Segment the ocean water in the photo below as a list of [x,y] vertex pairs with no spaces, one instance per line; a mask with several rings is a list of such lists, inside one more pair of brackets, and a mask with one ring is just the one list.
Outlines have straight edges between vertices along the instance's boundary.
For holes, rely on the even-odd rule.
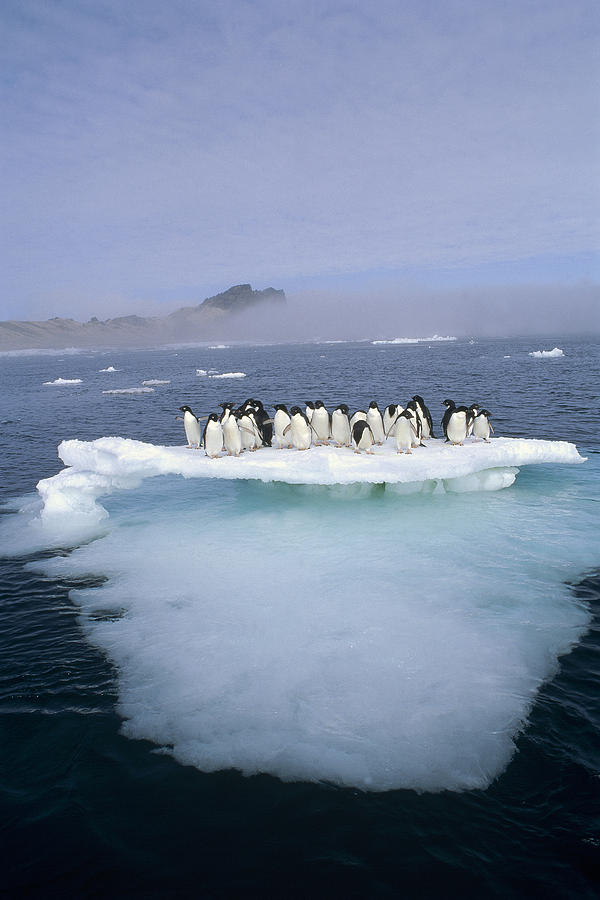
[[[11,895],[56,896],[593,897],[599,886],[600,665],[598,653],[600,432],[597,413],[600,356],[598,341],[549,339],[423,342],[412,344],[343,343],[0,356],[3,389],[0,443],[4,507],[0,521],[3,626],[1,655],[3,859],[4,887]],[[340,488],[160,477],[129,484],[101,500],[108,516],[79,532],[68,514],[40,540],[35,485],[62,469],[55,450],[62,440],[117,435],[165,445],[184,443],[178,406],[206,413],[220,401],[259,397],[267,404],[315,399],[357,407],[407,400],[416,391],[424,396],[438,424],[444,397],[489,408],[497,435],[573,441],[587,460],[582,466],[524,466],[512,487],[494,492],[404,495],[364,485]],[[565,356],[530,356],[559,346]]]

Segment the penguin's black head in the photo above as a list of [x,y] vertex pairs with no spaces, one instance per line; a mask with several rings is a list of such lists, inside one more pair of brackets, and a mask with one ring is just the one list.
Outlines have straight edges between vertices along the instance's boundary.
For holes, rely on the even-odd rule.
[[187,405],[179,407],[179,410],[185,412],[192,412],[191,408],[188,406]]
[[397,408],[395,404],[391,404],[387,407],[387,411],[389,415],[393,415],[395,413],[396,409]]
[[218,406],[219,406],[225,410],[226,409],[233,409],[234,405],[234,403],[230,402],[223,402],[218,404]]
[[324,405],[323,401],[319,400],[317,401],[315,401],[314,406],[315,409],[320,409],[324,407]]
[[219,417],[218,416],[216,413],[211,413],[210,415],[209,413],[208,420],[210,421],[217,422]]
[[369,405],[369,409],[378,409],[378,405],[376,401],[371,401]]
[[418,403],[422,406],[424,406],[425,405],[424,401],[422,397],[418,395],[414,395],[412,399]]
[[492,417],[492,415],[488,410],[484,409],[482,409],[479,414],[487,417],[488,419]]
[[455,404],[453,400],[447,399],[443,401],[443,405],[444,405],[449,408],[454,408]]
[[314,410],[315,408],[315,403],[311,401],[305,401],[305,406],[309,408]]
[[470,404],[472,405],[468,408],[472,411],[475,412],[479,409],[479,405],[475,403],[474,404]]
[[409,401],[406,405],[406,409],[412,410],[416,412],[417,405],[414,399]]
[[412,419],[412,414],[410,409],[406,408],[407,409],[404,409],[402,413],[400,413],[398,417],[403,417],[407,419]]
[[281,404],[275,404],[274,408],[279,411],[283,411],[283,412],[287,413],[287,408],[285,404],[279,403]]
[[349,411],[349,408],[347,404],[343,403],[338,405],[337,409],[343,413],[347,415],[348,415]]
[[256,409],[261,410],[264,408],[263,404],[260,400],[256,400],[253,404]]
[[291,416],[292,415],[296,415],[302,412],[299,406],[293,406],[290,411]]

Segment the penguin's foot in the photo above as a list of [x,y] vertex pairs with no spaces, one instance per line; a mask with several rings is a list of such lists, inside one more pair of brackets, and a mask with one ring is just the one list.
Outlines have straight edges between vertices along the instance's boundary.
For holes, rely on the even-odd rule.
[[370,455],[374,455],[374,451],[371,449],[370,449],[365,452]]
[[412,455],[412,451],[409,449],[405,451],[407,455]]
[[488,443],[489,445],[490,441],[489,439],[488,439],[484,439],[485,443]]
[[360,450],[356,449],[355,448],[354,453],[360,455]]

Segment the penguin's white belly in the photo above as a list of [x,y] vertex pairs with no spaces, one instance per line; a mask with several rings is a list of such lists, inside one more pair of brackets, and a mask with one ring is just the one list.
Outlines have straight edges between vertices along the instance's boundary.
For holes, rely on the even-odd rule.
[[419,417],[421,421],[421,434],[422,438],[427,438],[431,437],[429,424],[427,419],[424,413],[420,412]]
[[195,416],[186,411],[184,414],[184,426],[186,437],[188,444],[195,444],[199,446],[201,439],[201,431],[199,422]]
[[230,416],[222,427],[223,427],[223,439],[225,448],[227,452],[237,456],[242,451],[242,445],[241,434],[237,423],[234,417]]
[[291,442],[289,438],[289,431],[288,435],[284,436],[283,432],[290,424],[291,420],[289,416],[281,410],[277,410],[274,417],[274,431],[276,439],[280,447],[286,446]]
[[475,437],[487,440],[490,435],[490,426],[486,416],[479,415],[475,418],[473,426],[473,433]]
[[210,457],[215,457],[220,453],[223,447],[223,431],[220,423],[216,422],[214,423],[210,422],[207,427],[205,434],[205,447],[206,455]]
[[334,412],[332,415],[332,437],[337,443],[344,444],[349,444],[350,440],[350,429],[347,417],[343,414]]
[[319,408],[314,411],[311,421],[315,434],[318,440],[327,441],[330,435],[329,415],[326,409]]
[[257,446],[257,442],[254,423],[252,421],[249,416],[244,416],[240,421],[240,428],[242,444],[243,449],[248,450],[252,450]]
[[460,443],[466,438],[467,432],[467,422],[466,413],[462,412],[453,412],[447,426],[447,436],[452,443]]
[[395,437],[397,449],[403,451],[410,450],[413,440],[414,435],[412,430],[410,421],[403,417],[401,417],[396,421],[395,428]]
[[382,417],[380,413],[372,414],[369,412],[367,415],[367,421],[371,429],[374,440],[378,443],[383,443],[385,438]]
[[309,425],[301,417],[293,417],[291,427],[292,442],[295,448],[299,450],[307,450],[311,445],[311,430]]

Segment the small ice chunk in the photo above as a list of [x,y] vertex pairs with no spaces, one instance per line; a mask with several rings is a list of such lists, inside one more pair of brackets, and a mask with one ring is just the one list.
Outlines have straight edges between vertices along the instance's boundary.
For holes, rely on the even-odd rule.
[[111,365],[107,367],[100,370],[99,371],[99,372],[104,373],[111,373],[120,371],[113,366]]
[[529,353],[530,356],[536,358],[553,358],[564,357],[564,351],[557,347],[556,347],[551,350],[543,350],[533,351]]
[[131,388],[119,389],[105,390],[101,392],[104,394],[142,394],[147,393],[154,392],[154,388],[150,387],[135,387]]
[[163,385],[170,384],[170,380],[151,379],[149,380],[142,381],[142,385],[147,386]]
[[60,385],[81,384],[83,379],[65,379],[60,377],[52,381],[44,382],[43,385]]
[[225,379],[242,378],[247,377],[245,372],[227,372],[226,373],[209,375],[210,378],[219,379]]

